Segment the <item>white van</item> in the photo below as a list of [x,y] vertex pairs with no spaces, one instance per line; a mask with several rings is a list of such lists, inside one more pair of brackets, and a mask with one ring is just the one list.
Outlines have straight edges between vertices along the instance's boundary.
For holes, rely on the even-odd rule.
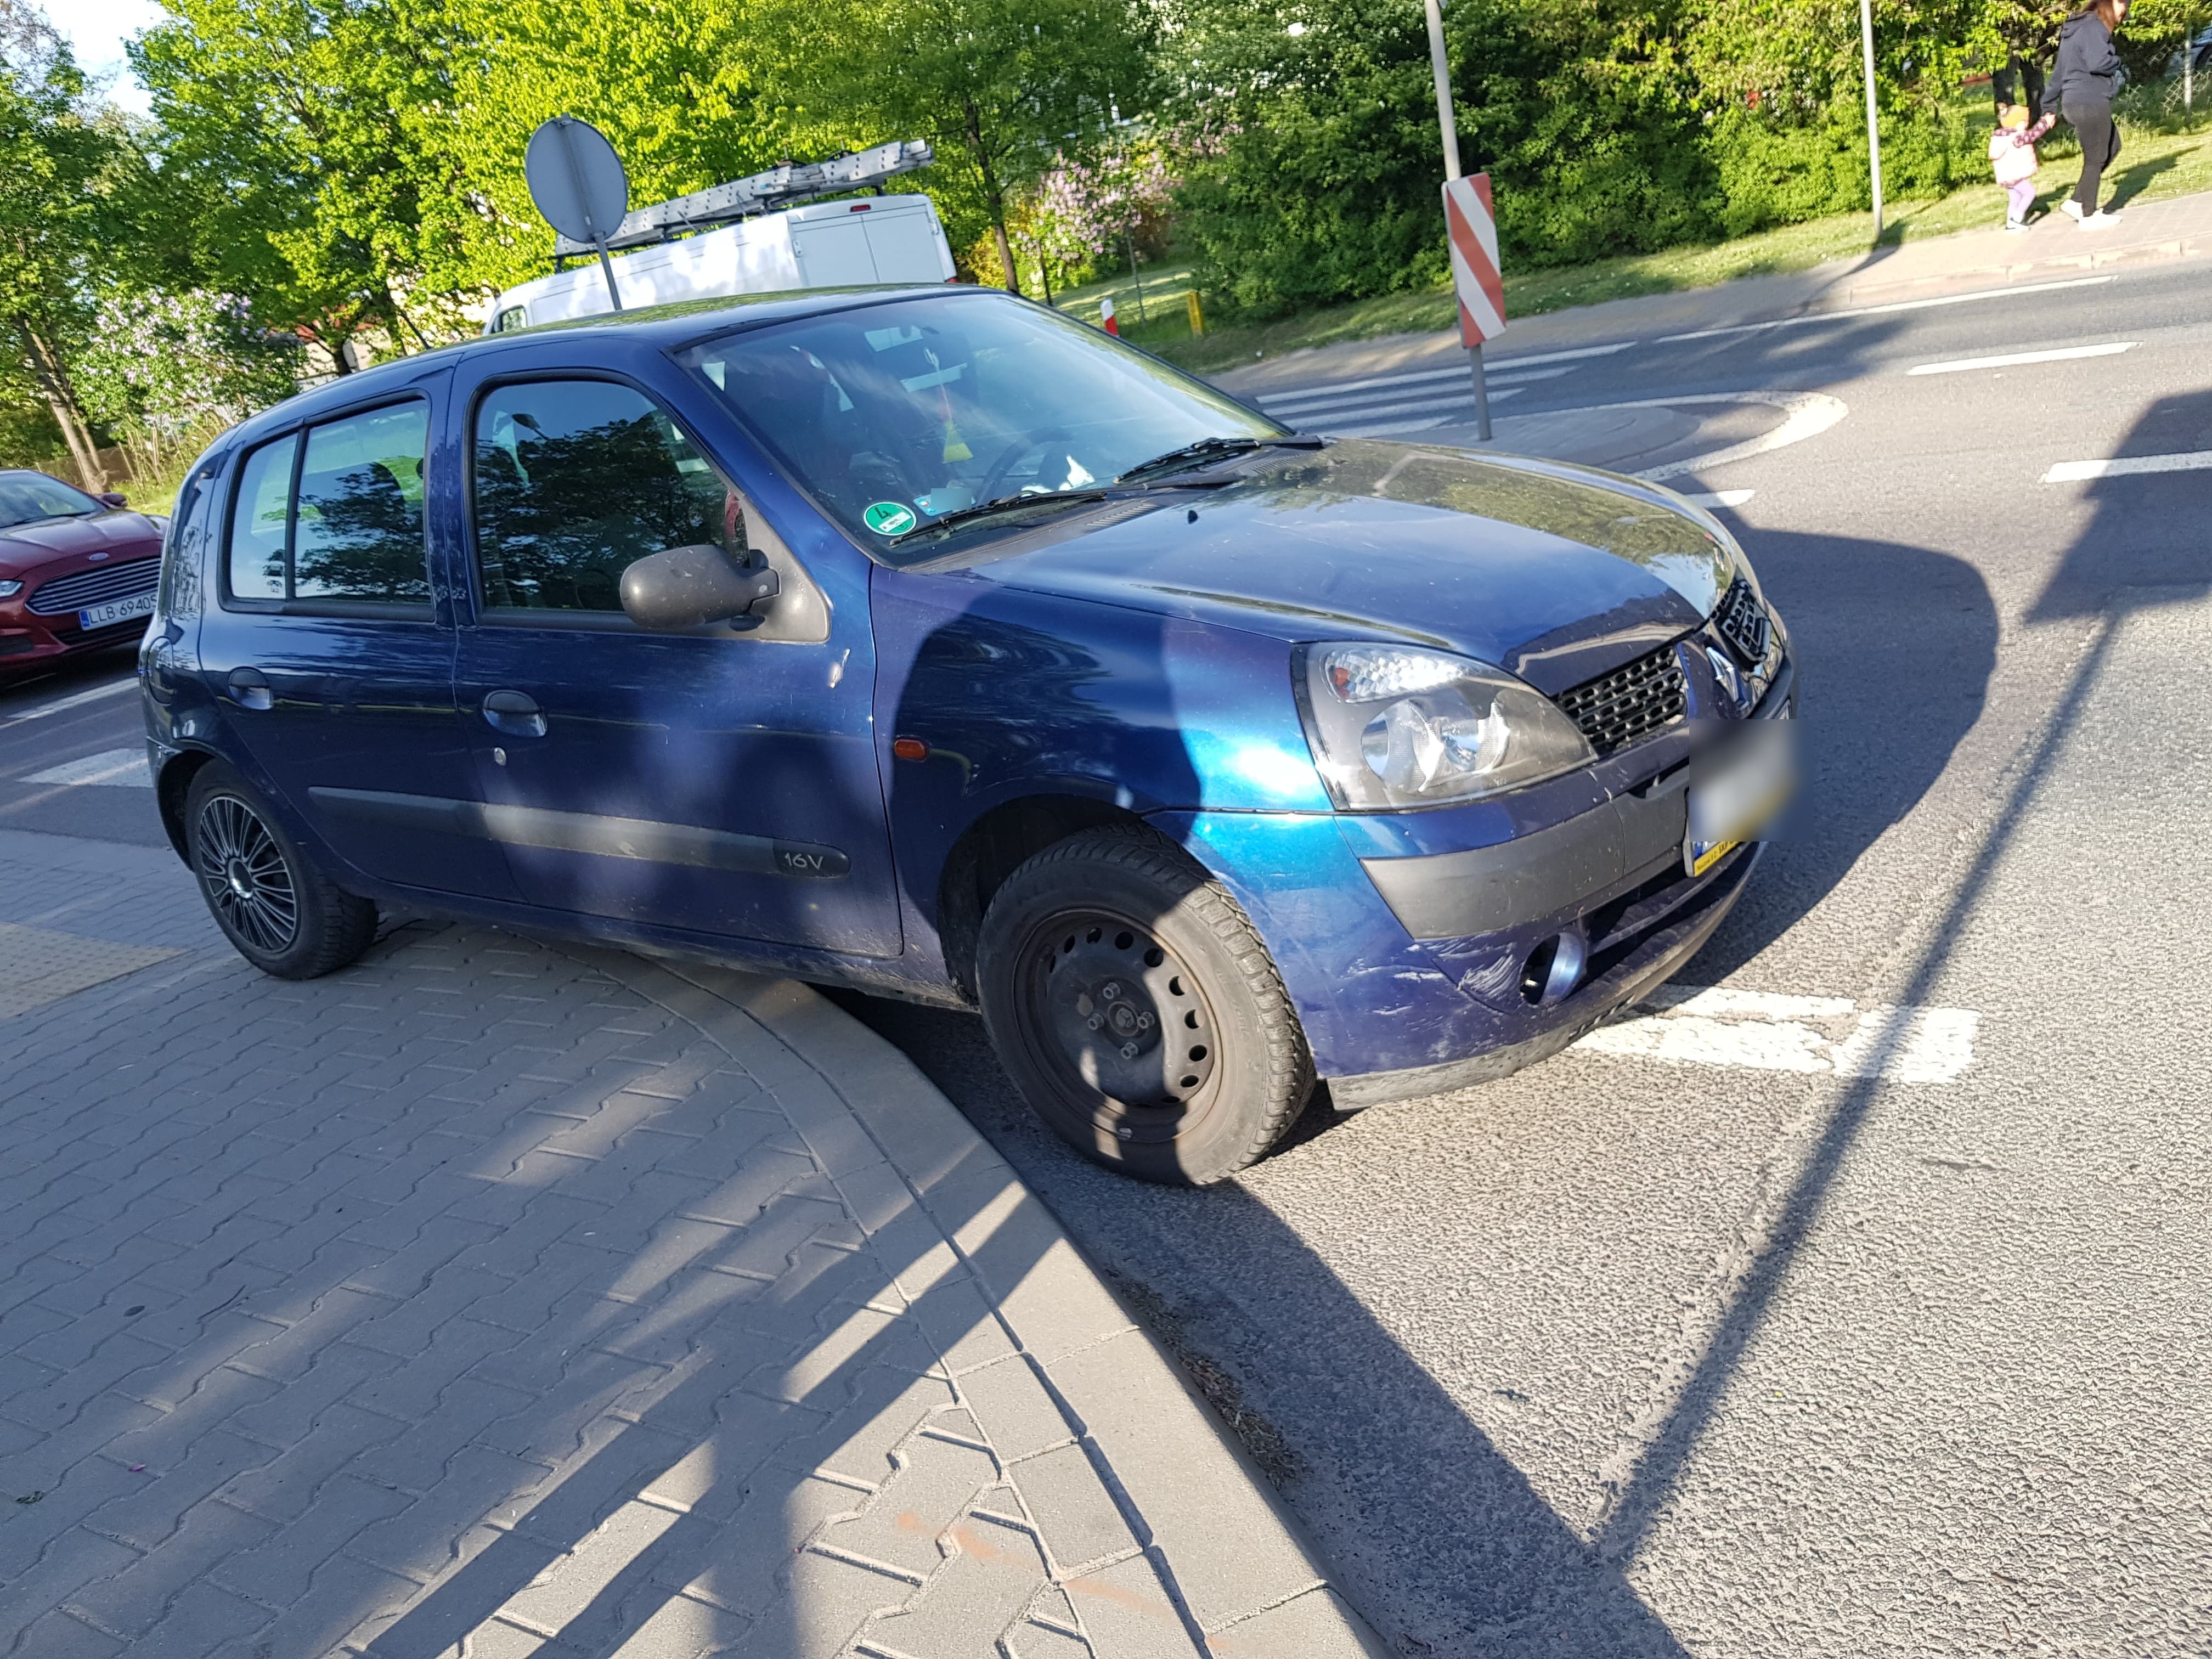
[[[672,301],[744,294],[883,283],[939,283],[953,279],[956,266],[930,198],[916,194],[815,203],[739,222],[708,232],[614,256],[611,261],[623,308],[635,309]],[[495,333],[537,324],[608,313],[611,309],[603,272],[595,256],[556,273],[520,284],[501,295],[491,309],[484,332]]]

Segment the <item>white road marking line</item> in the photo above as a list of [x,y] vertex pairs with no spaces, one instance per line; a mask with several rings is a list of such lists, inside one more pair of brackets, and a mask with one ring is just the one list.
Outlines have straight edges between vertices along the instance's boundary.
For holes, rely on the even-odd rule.
[[1257,393],[1257,400],[1265,405],[1356,393],[1376,389],[1399,387],[1447,380],[1471,380],[1471,370],[1465,363],[1449,368],[1372,378],[1276,393]]
[[1755,491],[1750,489],[1735,489],[1689,494],[1683,498],[1694,505],[1708,508],[1738,507],[1753,498]]
[[10,716],[0,724],[8,726],[43,718],[136,688],[138,680],[135,675],[102,684]]
[[54,766],[30,775],[23,781],[29,783],[70,785],[104,785],[149,787],[152,782],[145,750],[143,746],[104,751]]
[[[1269,412],[1288,416],[1316,414],[1327,408],[1348,411],[1353,409],[1401,406],[1411,408],[1439,398],[1449,398],[1466,387],[1466,396],[1472,396],[1470,376],[1463,370],[1455,375],[1456,385],[1413,392],[1385,392],[1345,395],[1336,391],[1289,395],[1265,400],[1261,406]],[[1570,368],[1533,370],[1510,378],[1494,374],[1488,377],[1487,384],[1493,391],[1560,376],[1573,372]]]
[[1756,323],[1660,337],[1655,343],[1668,343],[1724,337],[1771,329],[1961,304],[1993,299],[2105,284],[2114,279],[2106,275],[2064,281],[2010,287],[1867,307],[1811,313]]
[[[1663,407],[1732,403],[1765,403],[1784,410],[1786,417],[1778,427],[1757,437],[1698,456],[1638,471],[1634,476],[1650,482],[1662,482],[1759,455],[1813,437],[1839,422],[1848,413],[1848,405],[1830,393],[1762,391],[1751,392],[1700,394],[1649,399],[1600,406],[1598,410]],[[1599,412],[1594,410],[1563,413]]]
[[1579,361],[1612,355],[1644,343],[1639,340],[1630,340],[1601,345],[1567,349],[1492,361],[1486,359],[1486,371],[1493,374],[1505,373],[1534,365]]
[[[1637,346],[1641,341],[1631,340],[1613,343],[1486,362],[1486,373],[1492,377],[1540,365],[1580,361],[1613,354]],[[1462,361],[1455,367],[1358,380],[1310,389],[1313,395],[1345,392],[1453,378],[1471,377],[1471,368]],[[1255,399],[1263,403],[1305,396],[1308,388],[1273,394],[1262,391],[1253,394]]]
[[[1416,418],[1378,423],[1369,422],[1341,426],[1328,422],[1325,412],[1316,426],[1334,436],[1379,436],[1466,422],[1453,414],[1428,413]],[[1441,400],[1425,405],[1430,411],[1474,408],[1477,400],[1472,396]],[[1489,401],[1494,404],[1517,394],[1519,388],[1508,387],[1491,392]]]
[[2057,349],[1916,365],[1906,372],[1913,377],[2118,355],[2134,348],[2139,342],[2123,342],[2080,347]]
[[2082,481],[2112,477],[2212,469],[2212,450],[2154,456],[2118,458],[2055,463],[2040,480],[2046,483]]
[[1858,1004],[1849,999],[1784,995],[1722,988],[1666,987],[1644,1005],[1653,1011],[1601,1027],[1573,1045],[1592,1052],[1682,1064],[1936,1083],[1954,1081],[1973,1063],[1978,1011],[1943,1007]]

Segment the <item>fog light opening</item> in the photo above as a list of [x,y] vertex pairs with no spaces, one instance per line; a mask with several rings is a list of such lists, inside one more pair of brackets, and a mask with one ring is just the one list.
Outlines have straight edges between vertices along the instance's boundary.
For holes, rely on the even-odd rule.
[[1534,1006],[1559,1002],[1578,986],[1587,963],[1587,945],[1579,932],[1565,932],[1543,940],[1531,951],[1524,964],[1519,988],[1525,1000]]

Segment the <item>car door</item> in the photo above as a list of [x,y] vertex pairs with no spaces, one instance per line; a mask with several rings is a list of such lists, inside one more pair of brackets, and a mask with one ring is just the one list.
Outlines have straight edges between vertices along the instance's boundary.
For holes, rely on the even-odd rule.
[[474,760],[453,697],[454,628],[434,599],[428,564],[429,387],[319,420],[247,449],[227,478],[216,605],[203,608],[198,668],[252,763],[333,853],[371,877],[398,884],[500,898],[516,896],[504,857],[483,839],[454,833],[454,817],[476,803]]
[[[471,727],[489,826],[528,900],[550,908],[711,934],[873,956],[897,955],[902,937],[870,706],[872,666],[864,559],[841,542],[860,571],[809,573],[786,539],[671,413],[670,399],[633,381],[574,372],[486,379],[465,405],[471,478],[470,614],[459,629],[457,694]],[[671,547],[707,543],[741,558],[767,556],[783,579],[770,618],[675,633],[643,631],[622,612],[618,582],[630,562]],[[833,538],[817,519],[804,529]]]

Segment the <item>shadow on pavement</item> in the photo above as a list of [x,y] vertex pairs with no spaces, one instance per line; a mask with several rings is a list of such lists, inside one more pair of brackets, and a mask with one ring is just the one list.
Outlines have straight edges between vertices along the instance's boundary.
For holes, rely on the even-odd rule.
[[1981,574],[1963,560],[1924,548],[1850,538],[1742,530],[1742,538],[1766,592],[1788,623],[1800,678],[1802,792],[1788,823],[1731,915],[1681,977],[1688,982],[1713,983],[1748,963],[1826,896],[1889,827],[1908,814],[1942,775],[1955,747],[1979,720],[1996,660],[1999,617]]
[[[1681,1659],[1686,1651],[1635,1593],[1619,1565],[1601,1560],[1314,1250],[1261,1200],[1233,1182],[1196,1192],[1143,1185],[1083,1163],[1035,1119],[998,1066],[977,1017],[831,991],[832,998],[906,1051],[1018,1170],[1091,1257],[1118,1281],[1316,1533],[1334,1568],[1379,1632],[1408,1653],[1605,1656],[1609,1659]],[[1293,1133],[1303,1138],[1328,1126],[1325,1091]],[[1231,1355],[1265,1356],[1257,1365],[1239,1364]]]

